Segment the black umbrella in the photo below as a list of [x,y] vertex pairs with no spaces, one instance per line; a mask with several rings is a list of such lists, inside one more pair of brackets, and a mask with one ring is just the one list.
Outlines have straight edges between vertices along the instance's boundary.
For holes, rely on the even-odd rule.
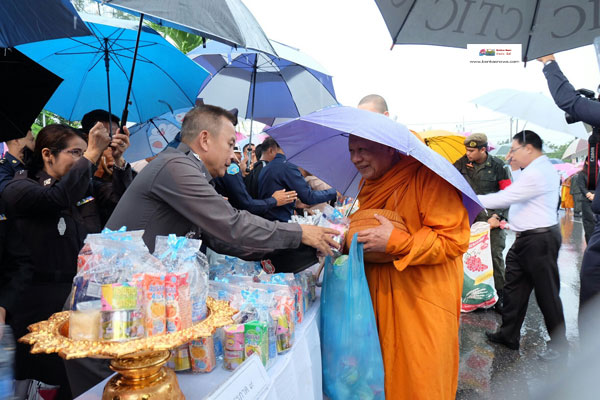
[[0,0],[0,47],[6,48],[32,42],[59,38],[91,35],[91,33],[80,18],[69,0]]
[[0,49],[0,85],[3,89],[0,99],[0,142],[25,136],[46,103],[63,80],[15,49]]
[[523,61],[535,59],[548,54],[592,44],[595,37],[600,35],[599,10],[597,1],[570,0],[522,0],[476,1],[386,0],[375,0],[381,12],[393,40],[393,44],[425,44],[466,48],[468,44],[521,44]]

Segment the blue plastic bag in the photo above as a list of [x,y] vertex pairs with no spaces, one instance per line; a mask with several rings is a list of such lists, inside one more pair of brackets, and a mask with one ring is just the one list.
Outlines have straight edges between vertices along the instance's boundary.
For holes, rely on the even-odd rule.
[[362,399],[360,400],[384,399],[384,372],[380,344],[371,298],[364,270],[363,253],[363,245],[357,242],[357,234],[353,237],[349,255],[341,256],[334,260],[330,257],[326,258],[321,299],[321,342],[324,392],[331,400]]

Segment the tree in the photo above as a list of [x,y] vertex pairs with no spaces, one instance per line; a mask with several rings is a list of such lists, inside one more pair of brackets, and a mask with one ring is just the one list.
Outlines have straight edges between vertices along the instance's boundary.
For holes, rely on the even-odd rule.
[[562,159],[562,157],[565,151],[572,141],[571,142],[564,144],[560,145],[556,145],[552,143],[547,143],[548,149],[549,147],[552,151],[551,152],[547,152],[546,154],[548,158],[553,158]]
[[157,25],[159,24],[149,23],[151,27],[165,36],[171,39],[175,46],[182,52],[186,54],[197,47],[205,43],[205,38],[173,28]]

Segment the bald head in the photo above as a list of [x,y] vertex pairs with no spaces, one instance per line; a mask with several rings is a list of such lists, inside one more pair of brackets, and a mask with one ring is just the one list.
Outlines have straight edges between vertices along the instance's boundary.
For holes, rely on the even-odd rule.
[[378,113],[383,114],[387,116],[389,115],[388,108],[387,104],[385,100],[382,96],[376,94],[372,94],[366,96],[361,99],[357,107],[364,110]]

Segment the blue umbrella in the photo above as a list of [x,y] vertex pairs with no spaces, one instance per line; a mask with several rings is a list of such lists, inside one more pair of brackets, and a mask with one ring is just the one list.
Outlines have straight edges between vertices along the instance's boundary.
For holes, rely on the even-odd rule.
[[0,47],[5,48],[27,43],[59,38],[83,36],[91,34],[79,16],[69,0],[1,0],[0,5]]
[[313,59],[296,49],[271,40],[271,42],[279,57],[240,48],[233,48],[224,44],[212,41],[191,51],[187,55],[211,73],[211,78],[203,83],[198,95],[205,103],[217,105],[228,109],[237,107],[240,116],[270,125],[278,118],[294,118],[338,103],[336,99],[331,76]]
[[351,134],[395,148],[403,154],[412,156],[455,187],[462,193],[463,203],[468,211],[471,223],[483,208],[479,202],[475,193],[459,172],[448,161],[425,145],[404,126],[380,114],[343,106],[327,108],[276,126],[266,131],[278,142],[285,152],[288,160],[298,165],[317,176],[345,195],[355,196],[358,192],[360,175],[350,159],[348,148],[348,136]]
[[166,148],[175,138],[180,131],[183,119],[185,115],[191,108],[187,107],[166,113],[156,118],[152,118],[146,122],[135,125],[129,128],[130,134],[130,146],[124,154],[125,160],[132,162],[147,158],[156,155]]
[[[82,15],[93,35],[84,37],[52,40],[18,46],[19,50],[51,71],[62,77],[64,81],[47,104],[45,108],[69,120],[80,120],[83,115],[92,109],[110,109],[116,101],[122,107],[126,95],[135,48],[138,24],[130,21],[112,19],[89,15]],[[194,63],[153,30],[147,27],[142,27],[137,58],[136,75],[133,81],[131,102],[129,106],[131,114],[130,119],[137,122],[144,121],[173,109],[193,106],[200,86],[208,74],[205,70]]]
[[210,72],[211,78],[204,82],[198,95],[205,103],[217,105],[226,108],[238,108],[240,116],[251,120],[250,139],[252,138],[252,121],[256,120],[271,126],[283,120],[295,118],[338,103],[336,99],[331,76],[314,60],[297,49],[271,40],[273,46],[279,57],[232,47],[216,42],[210,42],[205,46],[199,46],[187,55]]

